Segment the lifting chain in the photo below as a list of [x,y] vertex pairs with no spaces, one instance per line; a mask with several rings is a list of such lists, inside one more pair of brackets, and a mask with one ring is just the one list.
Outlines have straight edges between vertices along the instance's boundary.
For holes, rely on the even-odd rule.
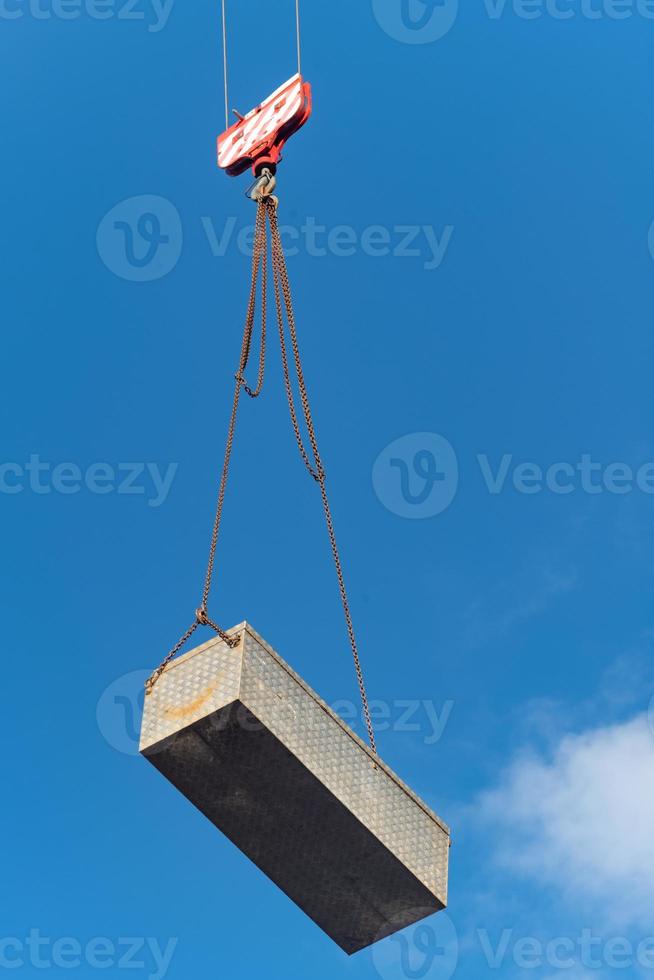
[[[376,745],[364,680],[326,486],[326,476],[319,450],[301,359],[290,285],[277,219],[276,202],[269,196],[258,201],[255,229],[251,285],[232,407],[228,428],[225,454],[221,476],[201,605],[197,611],[195,620],[146,683],[146,693],[150,693],[167,666],[200,625],[207,625],[232,647],[238,646],[239,637],[231,637],[208,617],[207,608],[213,577],[218,539],[233,447],[238,409],[242,392],[254,399],[260,395],[263,388],[265,371],[268,265],[268,227],[270,231],[271,261],[284,381],[292,426],[301,456],[308,471],[319,486],[349,639],[352,651],[370,744],[376,754]],[[250,358],[256,311],[256,303],[259,279],[261,283],[261,334],[257,383],[253,390],[245,381],[245,372]],[[286,335],[287,324],[302,413],[308,437],[310,450],[305,446],[295,401]]]

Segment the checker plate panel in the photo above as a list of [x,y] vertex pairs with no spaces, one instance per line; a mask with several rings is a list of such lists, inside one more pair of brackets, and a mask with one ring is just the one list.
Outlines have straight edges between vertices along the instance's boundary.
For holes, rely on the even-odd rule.
[[247,623],[229,632],[242,638],[235,650],[217,638],[172,662],[146,699],[141,738],[141,752],[347,952],[353,952],[447,905],[449,828],[400,781]]

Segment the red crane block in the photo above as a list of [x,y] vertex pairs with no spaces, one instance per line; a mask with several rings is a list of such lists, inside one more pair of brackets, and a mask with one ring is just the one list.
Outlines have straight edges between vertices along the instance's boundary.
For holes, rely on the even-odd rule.
[[251,167],[257,177],[264,166],[275,166],[281,158],[281,151],[287,140],[305,124],[311,114],[312,106],[311,85],[303,80],[301,74],[296,74],[268,97],[265,101],[241,118],[218,138],[218,166],[232,176],[237,176]]

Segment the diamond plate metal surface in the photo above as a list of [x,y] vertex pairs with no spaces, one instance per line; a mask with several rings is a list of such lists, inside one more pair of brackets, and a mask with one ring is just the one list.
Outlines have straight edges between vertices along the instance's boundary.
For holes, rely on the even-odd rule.
[[141,752],[347,952],[351,953],[447,905],[449,828],[400,781],[247,623],[229,632],[242,640],[234,650],[217,638],[172,662],[146,699],[141,738]]
[[161,676],[146,700],[140,739],[141,751],[175,733],[181,729],[231,703],[238,697],[242,662],[241,657],[232,655],[229,647],[222,641],[210,641],[172,662]]

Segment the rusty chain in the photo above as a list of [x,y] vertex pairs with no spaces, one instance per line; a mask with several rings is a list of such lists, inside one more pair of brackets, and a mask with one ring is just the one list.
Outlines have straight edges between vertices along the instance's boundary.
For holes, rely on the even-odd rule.
[[[339,551],[326,486],[326,476],[319,450],[301,359],[291,292],[284,253],[279,232],[276,208],[271,204],[267,204],[267,216],[271,233],[273,266],[277,312],[284,378],[292,424],[300,452],[309,472],[319,485],[325,517],[353,659],[371,748],[376,754],[376,744],[365,685]],[[279,294],[281,286],[290,336],[303,415],[315,465],[312,466],[304,445],[295,407],[285,341],[284,313]]]
[[[265,367],[266,335],[267,241],[266,237],[265,208],[262,202],[258,207],[255,229],[251,285],[247,309],[238,370],[235,376],[235,387],[226,443],[226,447],[219,489],[201,605],[196,611],[195,620],[171,650],[146,682],[146,693],[150,695],[159,677],[200,625],[207,625],[230,646],[235,647],[239,641],[237,637],[231,637],[208,616],[207,605],[211,587],[218,539],[231,458],[239,403],[242,389],[253,398],[258,397],[262,390]],[[247,385],[244,375],[250,356],[255,316],[259,269],[262,268],[262,320],[261,341],[257,387],[253,390]]]
[[[269,197],[259,200],[255,229],[251,286],[232,410],[228,427],[226,445],[201,606],[196,612],[196,619],[146,683],[146,690],[150,693],[159,676],[200,625],[208,625],[232,647],[238,644],[238,638],[230,637],[207,616],[207,605],[212,583],[218,539],[231,460],[240,395],[243,389],[253,399],[261,394],[264,382],[266,351],[267,285],[268,265],[267,226],[270,230],[272,271],[284,382],[292,426],[300,453],[308,471],[319,486],[349,639],[352,652],[368,735],[373,752],[377,751],[364,679],[326,485],[326,476],[319,450],[302,364],[289,279],[277,220],[276,203]],[[261,341],[256,389],[249,388],[244,377],[251,350],[260,272],[261,276]],[[310,444],[313,463],[305,446],[296,408],[287,347],[285,322],[288,328],[303,417]]]

